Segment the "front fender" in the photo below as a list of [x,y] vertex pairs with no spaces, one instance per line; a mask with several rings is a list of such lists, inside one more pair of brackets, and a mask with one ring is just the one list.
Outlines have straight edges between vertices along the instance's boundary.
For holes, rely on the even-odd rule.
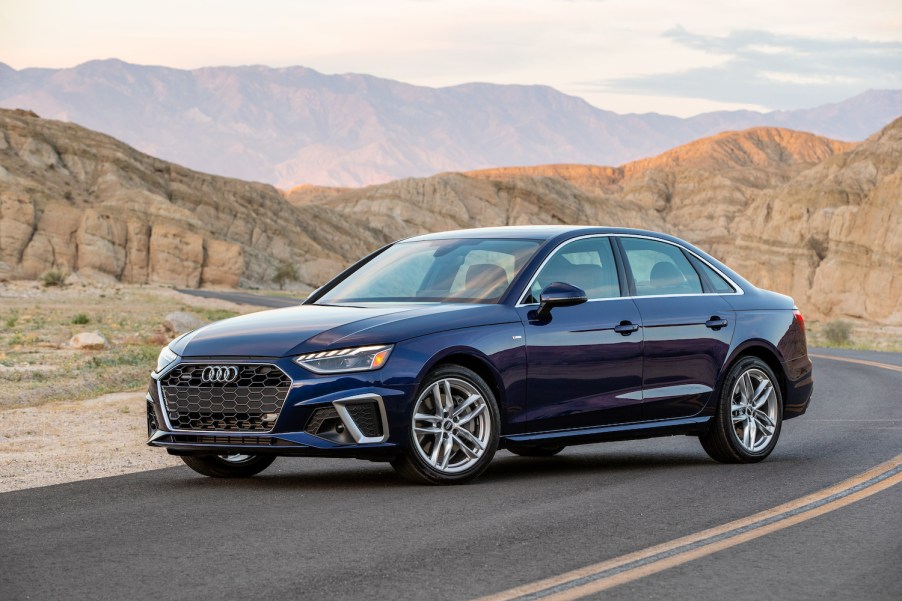
[[[412,389],[418,391],[430,372],[438,365],[457,362],[481,374],[497,392],[501,422],[501,435],[511,434],[509,423],[525,409],[526,369],[526,357],[522,323],[509,323],[454,330],[421,336],[398,344],[391,359],[399,361],[395,369],[410,370],[413,381]],[[411,404],[416,400],[412,397]]]

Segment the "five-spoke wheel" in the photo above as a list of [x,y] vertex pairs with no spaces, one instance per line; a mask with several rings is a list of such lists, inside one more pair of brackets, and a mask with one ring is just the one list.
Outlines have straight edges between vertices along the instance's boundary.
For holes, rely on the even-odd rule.
[[776,444],[782,421],[782,397],[775,375],[768,365],[756,357],[743,357],[732,366],[725,379],[712,427],[699,438],[705,450],[715,460],[728,463],[746,463],[759,461],[768,456]]
[[735,435],[744,449],[752,454],[767,447],[775,434],[778,405],[774,386],[768,375],[758,368],[750,368],[742,373],[734,385],[731,397],[731,417]]
[[461,366],[447,365],[437,369],[429,376],[420,391],[412,409],[409,450],[392,463],[403,476],[414,480],[435,483],[460,482],[474,478],[485,469],[496,451],[498,443],[499,419],[496,401],[489,387],[479,375]]

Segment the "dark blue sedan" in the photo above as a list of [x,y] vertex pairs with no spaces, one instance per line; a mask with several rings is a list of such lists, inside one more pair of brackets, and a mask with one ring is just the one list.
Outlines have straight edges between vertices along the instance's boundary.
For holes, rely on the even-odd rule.
[[246,315],[207,325],[178,338],[161,351],[147,397],[149,443],[181,457],[196,472],[213,477],[247,477],[263,471],[278,456],[350,457],[391,463],[405,477],[430,484],[470,481],[484,471],[499,447],[527,457],[551,456],[571,445],[668,435],[697,435],[705,451],[718,462],[746,463],[764,460],[778,443],[782,421],[805,413],[814,386],[802,316],[789,297],[756,288],[717,260],[682,240],[654,232],[617,228],[538,226],[478,229],[423,235],[390,244],[351,266],[296,307]]

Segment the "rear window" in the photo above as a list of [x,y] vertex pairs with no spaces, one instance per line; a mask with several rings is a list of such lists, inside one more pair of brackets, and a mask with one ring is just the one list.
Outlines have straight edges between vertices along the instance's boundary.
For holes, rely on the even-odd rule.
[[699,260],[693,260],[693,264],[699,269],[707,280],[713,292],[721,294],[735,293],[735,289],[717,272],[705,263]]
[[649,239],[623,237],[621,242],[635,282],[637,296],[673,295],[684,294],[698,294],[703,293],[701,281],[698,274],[680,249],[674,245]]

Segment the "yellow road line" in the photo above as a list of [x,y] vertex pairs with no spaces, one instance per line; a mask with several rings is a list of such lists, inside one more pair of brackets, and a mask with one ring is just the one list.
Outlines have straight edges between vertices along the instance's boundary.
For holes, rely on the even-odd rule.
[[[481,598],[476,601],[510,601],[521,598],[554,601],[568,601],[577,599],[645,577],[789,527],[856,502],[902,482],[902,453],[888,461],[835,485],[754,515],[619,557],[514,588]],[[876,362],[840,357],[812,354],[811,357],[837,360],[873,366],[902,372],[902,367]]]
[[[841,507],[876,493],[902,481],[902,453],[888,461],[847,480],[822,490],[747,517],[626,555],[481,598],[477,601],[510,601],[524,596],[529,597],[560,587],[663,554],[663,558],[632,568],[548,595],[541,595],[542,599],[574,599],[646,576],[787,527]],[[896,473],[859,490],[800,513],[791,513],[843,493],[895,470]],[[682,552],[676,550],[688,546],[693,547]],[[703,541],[717,538],[709,543]],[[575,591],[584,591],[576,596]]]
[[872,361],[852,358],[818,354],[813,354],[809,353],[809,358],[826,359],[864,365],[886,369],[888,370],[902,372],[902,366],[900,366]]
[[766,535],[830,512],[872,495],[902,482],[902,471],[892,476],[856,492],[815,508],[780,520],[673,556],[656,562],[560,592],[543,598],[549,601],[565,601],[581,598],[691,561]]

